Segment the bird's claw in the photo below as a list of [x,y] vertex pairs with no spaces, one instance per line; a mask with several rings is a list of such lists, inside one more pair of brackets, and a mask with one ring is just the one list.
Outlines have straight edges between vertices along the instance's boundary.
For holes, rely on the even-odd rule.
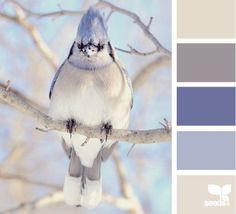
[[71,119],[67,120],[66,126],[67,130],[67,131],[70,135],[71,138],[72,136],[72,134],[76,131],[77,125],[76,121],[74,119]]
[[[110,135],[112,134],[112,128],[113,128],[110,122],[109,122],[102,124],[101,131],[101,133],[105,132],[105,140],[107,143],[108,135]],[[105,142],[104,141],[104,139],[100,139],[101,143]]]

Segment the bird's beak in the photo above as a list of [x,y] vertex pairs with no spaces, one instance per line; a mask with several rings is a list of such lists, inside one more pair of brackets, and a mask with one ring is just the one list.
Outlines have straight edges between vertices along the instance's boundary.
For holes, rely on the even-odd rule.
[[92,56],[96,53],[94,49],[92,48],[94,47],[88,46],[87,46],[84,51],[84,53],[85,53],[87,57],[91,57]]

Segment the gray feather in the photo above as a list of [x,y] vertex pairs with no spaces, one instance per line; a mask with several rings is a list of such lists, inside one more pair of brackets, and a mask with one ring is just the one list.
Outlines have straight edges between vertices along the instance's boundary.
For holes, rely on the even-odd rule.
[[62,146],[64,151],[69,159],[71,158],[72,148],[68,146],[63,138],[62,139]]
[[102,161],[106,161],[111,154],[118,142],[119,141],[116,142],[109,147],[106,147],[102,148],[101,153],[101,157]]
[[75,150],[73,149],[72,148],[71,154],[69,168],[69,175],[75,177],[80,177],[83,173],[84,168],[81,163],[80,159],[76,154]]
[[51,84],[49,94],[49,98],[50,100],[52,95],[53,89],[54,87],[59,75],[62,70],[62,68],[66,61],[63,62],[63,63],[59,68],[54,76],[54,77]]

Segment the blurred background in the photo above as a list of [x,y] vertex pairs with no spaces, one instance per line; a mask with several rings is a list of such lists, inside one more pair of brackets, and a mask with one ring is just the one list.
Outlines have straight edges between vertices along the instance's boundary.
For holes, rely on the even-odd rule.
[[[107,161],[102,167],[104,198],[103,202],[93,211],[68,206],[63,202],[61,192],[65,173],[68,166],[68,160],[63,151],[60,142],[60,138],[53,131],[45,133],[35,130],[39,125],[32,119],[0,101],[0,213],[94,213],[171,214],[171,142],[136,145],[127,156],[132,144],[121,142],[115,156]],[[32,101],[33,105],[45,112],[49,104],[48,96],[50,84],[56,70],[67,56],[74,39],[82,13],[68,11],[83,11],[99,1],[87,0],[52,0],[48,1],[32,0],[4,1],[0,0],[0,84],[4,85],[10,79],[10,87]],[[143,56],[117,51],[118,56],[126,68],[132,80],[136,80],[135,86],[134,105],[131,116],[130,129],[148,129],[161,127],[160,123],[165,117],[171,122],[171,61],[157,53],[147,56]],[[166,49],[171,49],[171,0],[151,0],[147,1],[139,0],[109,0],[112,4],[136,13],[145,24],[149,23],[150,17],[153,17],[150,30]],[[128,50],[127,44],[140,51],[146,52],[152,51],[155,47],[130,17],[114,12],[108,20],[109,34],[113,46]],[[128,185],[132,191],[131,197],[121,188],[124,183]],[[103,8],[106,15],[110,13],[109,8]],[[146,73],[141,78],[137,78],[141,72]],[[53,10],[61,13],[52,14]],[[132,202],[136,208],[132,208]]]

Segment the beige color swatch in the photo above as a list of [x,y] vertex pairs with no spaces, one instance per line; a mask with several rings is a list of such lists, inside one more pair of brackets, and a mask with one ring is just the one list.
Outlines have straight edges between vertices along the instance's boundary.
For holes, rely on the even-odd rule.
[[178,210],[177,214],[236,214],[235,205],[235,176],[178,176],[177,183],[178,192],[177,195]]
[[235,0],[177,0],[177,33],[178,38],[235,38],[235,21],[236,23],[235,16]]

